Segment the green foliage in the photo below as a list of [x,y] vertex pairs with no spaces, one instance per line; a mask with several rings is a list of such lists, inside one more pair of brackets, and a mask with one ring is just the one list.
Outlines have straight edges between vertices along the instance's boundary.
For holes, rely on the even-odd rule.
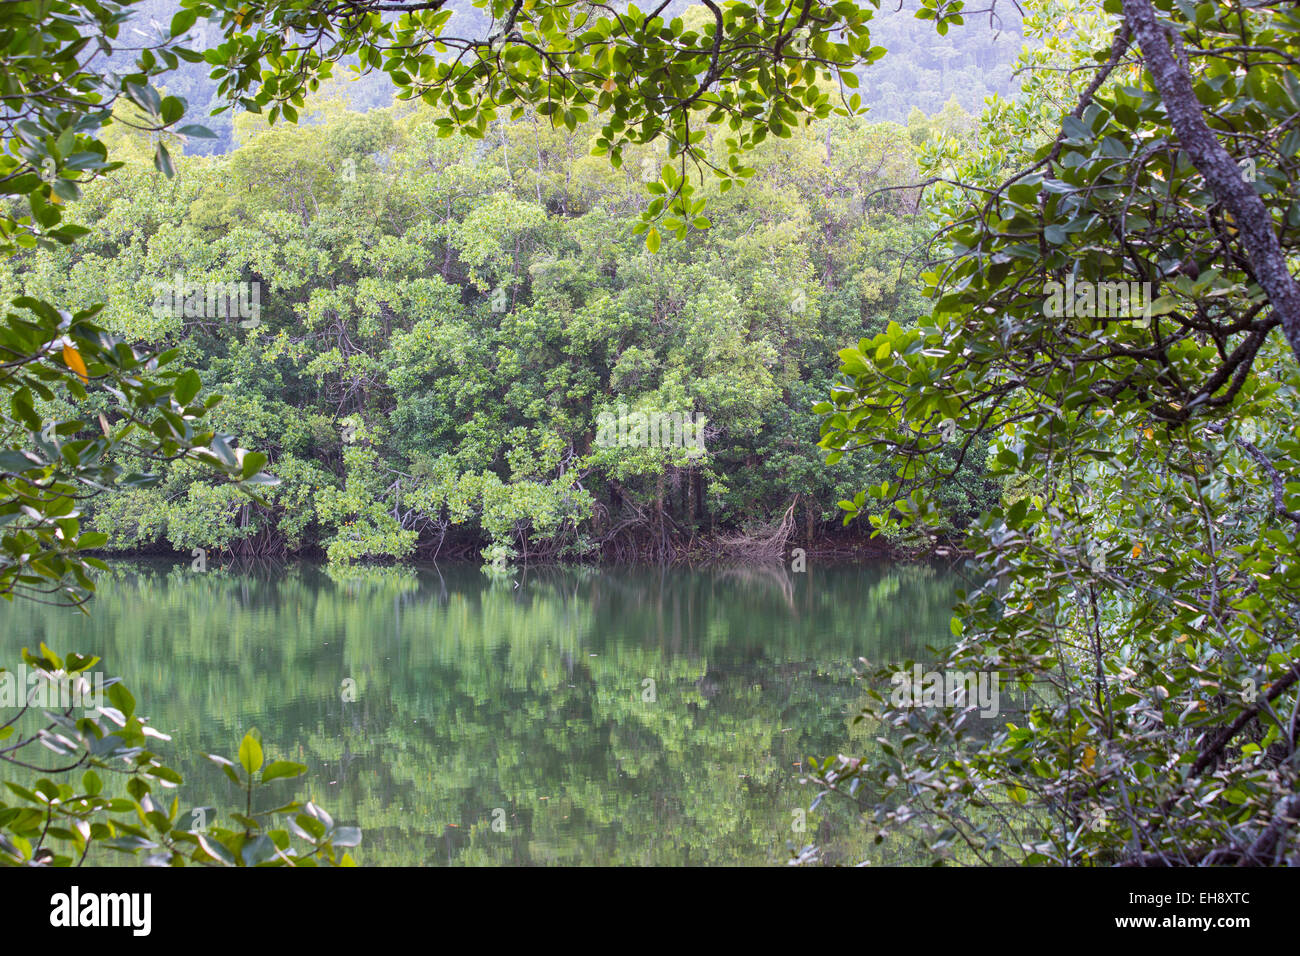
[[[82,553],[107,543],[103,534],[82,531],[84,502],[111,487],[142,488],[156,480],[153,464],[183,459],[207,467],[245,491],[274,482],[260,473],[266,458],[236,447],[203,420],[220,396],[197,400],[201,382],[194,372],[175,365],[176,351],[136,349],[127,336],[112,333],[102,322],[100,300],[88,300],[71,309],[55,306],[36,293],[14,297],[0,327],[0,595],[11,601],[17,594],[72,604],[83,603],[92,586],[87,570],[98,562]],[[65,218],[64,207],[121,162],[110,162],[100,134],[114,119],[155,134],[172,129],[187,109],[183,99],[161,95],[149,82],[191,54],[167,41],[141,48],[132,67],[120,72],[95,72],[95,54],[110,54],[130,5],[56,1],[43,4],[11,3],[0,8],[0,72],[4,73],[6,153],[0,159],[0,184],[9,200],[0,209],[0,255],[22,259],[39,250],[60,250],[88,232],[85,226]],[[154,166],[170,176],[173,162],[161,137],[152,150]],[[184,135],[203,135],[202,127],[180,127]]]
[[[54,0],[47,3],[9,3],[0,12],[0,67],[5,89],[4,128],[8,148],[0,160],[0,194],[15,198],[0,208],[0,246],[5,252],[71,242],[85,233],[83,227],[63,222],[63,204],[80,198],[82,186],[114,168],[98,135],[110,122],[119,103],[136,111],[135,122],[142,130],[160,131],[173,128],[187,110],[181,98],[161,95],[150,82],[193,54],[167,41],[142,47],[129,69],[108,73],[95,61],[100,54],[110,54],[133,3]],[[158,170],[171,169],[170,154],[160,139],[153,157]],[[203,136],[203,127],[190,126],[179,132]]]
[[[8,368],[45,369],[42,388],[7,375],[6,498],[0,508],[11,517],[0,568],[0,594],[38,587],[80,602],[89,583],[80,553],[89,547],[155,544],[262,553],[321,544],[333,559],[403,558],[471,518],[490,542],[584,554],[629,525],[581,483],[593,466],[613,482],[607,495],[640,535],[692,540],[699,525],[734,522],[754,490],[730,486],[722,470],[761,429],[786,448],[801,424],[769,409],[815,360],[778,317],[745,301],[807,278],[808,258],[788,257],[749,290],[710,282],[703,273],[670,283],[651,265],[639,290],[615,264],[612,289],[593,241],[635,262],[624,221],[657,252],[661,230],[683,238],[716,228],[702,208],[759,171],[741,159],[796,140],[809,147],[804,120],[840,116],[856,129],[858,68],[884,56],[867,31],[876,4],[727,6],[666,17],[633,9],[605,18],[558,3],[483,3],[466,19],[436,5],[386,17],[363,6],[186,2],[143,48],[116,47],[133,5],[59,2],[35,16],[26,4],[9,4],[0,17],[9,99],[25,106],[5,119],[15,144],[0,177],[30,210],[10,204],[0,216],[0,241],[16,265],[3,281],[39,319],[6,318]],[[197,92],[182,64],[209,66],[222,105],[243,107],[232,128],[247,147],[167,188],[141,166],[145,157],[170,180],[177,170],[168,146],[210,132],[179,123],[188,104],[155,85],[179,69],[183,88]],[[703,416],[732,453],[696,459],[662,447],[614,456],[590,447],[589,418],[626,396],[633,409]],[[275,323],[238,341],[186,309],[142,308],[167,284],[236,282],[266,290]],[[387,76],[400,94],[438,110],[349,116],[306,98],[342,64]],[[201,423],[219,396],[181,372],[181,398],[168,399],[169,378],[139,377],[170,346],[238,396],[221,420],[275,446],[246,456],[222,430]],[[573,325],[649,292],[658,316],[612,351]],[[360,413],[376,440],[370,449],[322,448],[338,412]],[[69,489],[111,489],[128,489],[97,510],[98,534],[82,541]],[[195,461],[272,496],[252,505],[219,486],[196,483]],[[815,203],[811,223],[796,213],[768,238],[807,243],[830,211]],[[470,162],[436,143],[455,130],[502,143]],[[443,395],[414,396],[440,375],[427,346],[460,356]],[[640,168],[633,188],[575,156],[580,152]],[[263,112],[270,121],[326,120],[314,130],[253,132],[252,116]],[[475,292],[492,294],[491,335],[461,309]],[[944,30],[961,19],[958,4],[921,10]],[[321,406],[299,415],[291,392],[315,388]],[[604,211],[576,243],[563,223]],[[568,351],[569,368],[526,367],[531,360]],[[793,499],[810,494],[811,468],[785,460],[801,474]],[[284,468],[285,487],[260,472],[266,455]],[[786,499],[764,492],[759,513],[781,514]],[[55,456],[30,433],[71,438]],[[363,223],[376,204],[393,216],[382,229]],[[78,222],[65,221],[64,203],[87,195]],[[321,273],[341,262],[351,271],[340,284]],[[531,138],[537,161],[509,163]],[[736,254],[730,243],[706,241],[708,255]],[[666,495],[684,487],[675,518]],[[881,269],[859,273],[864,293]],[[105,59],[77,56],[93,42]],[[425,266],[441,257],[440,283]],[[664,321],[683,306],[685,322]]]
[[[169,368],[178,356],[174,350],[148,355],[137,351],[94,322],[97,308],[70,313],[31,296],[18,296],[0,326],[0,353],[6,365],[0,387],[8,398],[0,452],[0,594],[11,601],[17,594],[80,605],[93,586],[86,570],[103,564],[82,553],[107,543],[104,534],[82,530],[83,500],[110,487],[143,489],[156,480],[148,462],[185,460],[207,467],[245,491],[272,481],[259,473],[265,458],[237,447],[201,422],[221,396],[198,399],[199,377],[191,370]],[[139,465],[129,466],[123,455],[129,453]]]
[[[825,135],[801,131],[753,150],[754,177],[744,192],[713,193],[711,229],[649,257],[634,234],[641,182],[583,155],[597,127],[554,133],[537,118],[498,125],[494,149],[471,154],[436,136],[438,113],[427,109],[355,116],[320,102],[317,125],[258,132],[228,158],[181,158],[177,179],[165,182],[135,153],[112,179],[89,188],[78,210],[94,229],[76,247],[31,256],[0,276],[0,286],[80,304],[110,293],[102,314],[109,328],[154,348],[172,347],[224,401],[210,412],[215,427],[265,454],[278,483],[252,503],[182,460],[163,466],[158,482],[97,500],[88,509],[110,548],[212,549],[224,554],[298,552],[319,547],[332,561],[391,560],[501,546],[515,557],[578,556],[602,549],[635,552],[661,536],[683,548],[692,538],[778,519],[798,499],[797,519],[810,538],[830,526],[829,504],[876,477],[871,461],[826,472],[815,449],[817,419],[807,409],[835,372],[827,357],[843,336],[919,318],[924,302],[903,258],[925,233],[900,192],[871,193],[915,174],[911,139],[901,126],[829,120]],[[153,310],[154,290],[174,285],[178,275],[197,284],[244,276],[264,290],[258,328]],[[601,444],[600,415],[628,413],[691,415],[703,420],[702,451],[677,443]],[[943,506],[953,528],[960,527],[996,491],[968,467]],[[143,468],[145,460],[126,451],[110,456],[124,467]],[[656,169],[659,157],[649,149],[634,168]],[[281,176],[286,161],[312,177]]]
[[[449,32],[453,10],[441,4],[421,5],[386,19],[382,2],[361,2],[343,13],[328,3],[268,3],[251,6],[233,1],[184,0],[183,27],[198,17],[219,21],[223,42],[205,53],[221,97],[273,122],[282,116],[295,123],[307,99],[340,62],[355,55],[357,74],[381,69],[396,87],[398,100],[418,99],[445,112],[435,122],[441,136],[458,131],[482,140],[495,120],[519,120],[532,110],[552,127],[572,131],[598,116],[593,150],[618,168],[637,146],[661,140],[667,147],[667,160],[647,188],[655,195],[636,227],[654,252],[662,229],[682,237],[709,224],[686,167],[709,171],[723,191],[754,174],[740,156],[770,136],[786,138],[806,119],[857,113],[861,106],[855,67],[880,60],[886,49],[872,45],[868,26],[879,0],[814,5],[786,0],[756,5],[740,3],[708,6],[665,20],[661,7],[645,13],[633,5],[611,16],[551,0],[525,4],[504,0],[482,0],[473,4],[489,16],[484,34]],[[732,134],[718,157],[708,129],[725,124]],[[942,11],[939,23],[962,22],[956,11]]]
[[[951,476],[954,456],[986,455],[991,474],[1005,479],[1007,492],[968,532],[973,585],[956,608],[952,631],[962,638],[943,665],[950,671],[997,672],[1016,711],[986,725],[972,725],[967,708],[928,712],[902,706],[878,688],[866,712],[888,728],[878,754],[850,768],[827,765],[816,776],[837,790],[858,777],[884,786],[875,821],[888,833],[904,820],[924,820],[929,850],[950,859],[960,844],[977,860],[1069,864],[1281,863],[1294,853],[1297,680],[1300,676],[1296,546],[1300,433],[1293,411],[1300,374],[1230,216],[1169,128],[1169,109],[1137,71],[1121,65],[1086,93],[1083,79],[1045,83],[1017,107],[994,104],[986,116],[994,146],[956,176],[992,190],[941,189],[932,202],[950,256],[929,277],[934,312],[914,329],[894,326],[841,352],[843,378],[823,405],[822,443],[832,460],[861,448],[889,458],[892,475],[844,505],[849,516],[866,513],[877,530],[926,533],[939,514],[934,494]],[[1296,10],[1266,6],[1247,15],[1207,5],[1174,4],[1165,17],[1188,48],[1198,100],[1225,105],[1205,115],[1235,160],[1258,168],[1253,182],[1287,255],[1296,251],[1296,149],[1278,124],[1300,106],[1293,75],[1276,61],[1240,61],[1231,52],[1259,41],[1295,56]],[[1093,7],[1067,50],[1076,63],[1120,62],[1111,43],[1119,24]],[[1052,296],[1130,280],[1151,285],[1147,301],[1057,309]],[[1061,120],[1048,106],[1062,92],[1080,105]],[[1072,5],[1044,3],[1041,17],[1080,12]]]
[[[17,712],[0,726],[0,761],[20,771],[18,779],[5,779],[6,799],[0,799],[0,866],[80,866],[96,847],[140,858],[149,865],[270,866],[355,865],[347,849],[360,843],[360,830],[336,824],[328,813],[311,801],[283,803],[274,787],[268,792],[274,808],[254,810],[255,796],[276,780],[300,777],[308,768],[288,761],[266,762],[259,735],[253,730],[241,742],[237,756],[244,773],[223,756],[207,755],[243,793],[243,812],[231,812],[231,826],[208,826],[208,808],[200,808],[182,821],[179,792],[168,802],[163,794],[177,790],[184,780],[150,748],[170,739],[137,714],[135,698],[120,680],[91,670],[100,659],[73,654],[62,659],[42,644],[38,655],[23,650],[23,663],[30,671],[0,671],[4,706]],[[53,767],[42,767],[26,749],[38,743],[59,758]],[[39,714],[43,725],[33,731],[23,719]]]

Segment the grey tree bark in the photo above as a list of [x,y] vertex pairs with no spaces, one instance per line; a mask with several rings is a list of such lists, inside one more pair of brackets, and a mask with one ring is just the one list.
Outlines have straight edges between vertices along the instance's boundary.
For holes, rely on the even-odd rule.
[[1144,63],[1163,102],[1180,144],[1215,195],[1235,219],[1241,243],[1256,278],[1275,311],[1294,354],[1300,361],[1300,286],[1292,276],[1274,229],[1272,218],[1252,185],[1246,182],[1239,167],[1207,125],[1185,62],[1179,62],[1180,44],[1158,20],[1150,0],[1122,0],[1123,17],[1140,47]]

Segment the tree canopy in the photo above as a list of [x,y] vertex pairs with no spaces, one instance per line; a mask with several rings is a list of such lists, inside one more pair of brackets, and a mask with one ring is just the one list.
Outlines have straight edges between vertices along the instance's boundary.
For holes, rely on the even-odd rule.
[[[268,285],[270,323],[220,327],[216,375],[275,378],[281,355],[348,420],[341,483],[322,492],[309,463],[286,471],[284,512],[312,498],[339,560],[408,550],[424,529],[404,526],[404,513],[450,521],[475,509],[492,541],[566,529],[571,544],[598,503],[572,476],[579,459],[619,482],[706,467],[685,457],[647,460],[591,452],[592,417],[621,395],[704,404],[726,434],[797,438],[799,427],[769,395],[812,381],[810,349],[837,326],[833,311],[810,325],[758,306],[803,271],[808,230],[771,228],[762,247],[721,227],[777,140],[795,171],[813,155],[805,121],[830,134],[825,166],[835,168],[835,130],[859,132],[859,74],[886,54],[870,35],[876,3],[777,0],[644,10],[553,0],[484,0],[461,28],[447,2],[183,2],[161,40],[133,50],[129,73],[98,67],[118,52],[131,5],[60,1],[0,6],[5,98],[0,236],[26,284],[0,330],[6,401],[0,479],[0,594],[25,589],[79,600],[89,586],[80,501],[112,486],[186,481],[194,464],[215,469],[222,481],[184,485],[200,517],[267,482],[264,452],[245,452],[209,423],[218,405],[165,342],[177,327],[113,329],[98,301],[50,303],[123,249],[140,256],[136,284],[162,263]],[[862,456],[878,474],[842,506],[894,539],[953,532],[953,479],[990,470],[1001,497],[966,496],[982,513],[964,538],[977,577],[955,612],[950,668],[1003,674],[1024,696],[1017,720],[975,730],[964,713],[881,706],[879,754],[826,761],[817,777],[834,790],[865,774],[882,828],[926,820],[933,854],[1065,863],[1277,863],[1292,851],[1297,815],[1296,525],[1300,523],[1293,406],[1300,309],[1294,266],[1300,14],[1292,3],[1043,0],[1028,7],[1025,90],[989,100],[976,139],[915,128],[924,179],[868,182],[861,209],[898,197],[917,217],[885,228],[928,231],[927,307],[886,319],[839,353],[841,381],[825,385],[820,442],[833,466]],[[160,213],[136,233],[108,204],[103,241],[65,211],[73,199],[111,200],[109,143],[125,128],[138,131],[157,171],[173,176],[172,136],[204,136],[158,81],[183,60],[209,65],[224,106],[296,123],[337,66],[382,73],[425,112],[323,126],[307,139],[272,130],[213,167],[245,188],[202,187],[186,214]],[[619,246],[614,282],[602,273],[613,235],[573,184],[630,166],[648,196],[624,200],[651,261]],[[924,0],[916,14],[943,35],[975,14],[960,0]],[[452,163],[436,142],[460,132],[502,162]],[[837,267],[838,243],[819,252],[832,277],[875,257],[869,234],[843,232],[861,245]],[[699,250],[745,262],[745,277],[723,280],[689,256]],[[451,458],[421,458],[421,431],[457,438]],[[471,293],[486,294],[491,335],[460,317]],[[380,205],[409,218],[347,240]],[[532,135],[537,156],[509,169],[513,139]],[[199,21],[216,24],[217,42],[195,51],[189,38]],[[173,544],[213,530],[181,514]],[[776,441],[764,454],[799,470],[799,453]],[[595,334],[601,318],[625,336],[614,353]],[[177,236],[235,235],[194,253]],[[664,489],[640,487],[664,530]],[[448,177],[383,178],[404,163]],[[309,448],[313,423],[282,441]],[[838,213],[816,210],[811,220],[833,231]],[[542,138],[573,162],[548,164]],[[466,373],[448,395],[445,362]],[[681,512],[694,512],[705,495],[688,490]],[[466,415],[496,403],[508,416]],[[555,214],[575,225],[557,238]],[[575,155],[600,158],[599,175]],[[799,204],[776,188],[771,203]]]
[[[994,136],[1010,127],[1022,135],[1001,140],[993,171],[973,163],[934,171],[930,196],[940,218],[931,314],[914,328],[892,327],[841,352],[846,380],[824,405],[823,443],[833,460],[860,447],[888,457],[896,476],[846,505],[870,513],[876,527],[923,526],[935,511],[928,490],[946,480],[952,446],[993,434],[990,467],[1008,483],[1003,502],[983,517],[968,539],[979,570],[958,608],[950,667],[997,671],[1026,697],[1017,721],[975,732],[950,712],[932,721],[882,700],[879,711],[900,733],[867,772],[896,795],[878,805],[882,822],[933,812],[935,848],[961,844],[981,859],[1144,864],[1281,862],[1294,849],[1296,809],[1296,525],[1295,338],[1292,329],[1297,206],[1295,117],[1300,114],[1296,9],[1289,4],[1162,5],[1127,0],[1092,11],[1071,43],[1073,109],[1044,128],[1035,114],[1052,86],[983,121]],[[1140,308],[1112,308],[1083,293],[1113,282],[1150,290]],[[1061,287],[1078,300],[1064,314],[1048,306]]]

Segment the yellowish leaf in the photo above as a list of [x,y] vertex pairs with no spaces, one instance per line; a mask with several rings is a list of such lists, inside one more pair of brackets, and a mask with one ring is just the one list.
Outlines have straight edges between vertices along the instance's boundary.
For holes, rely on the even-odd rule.
[[88,383],[88,374],[85,363],[76,348],[69,344],[64,344],[62,351],[62,356],[64,363],[78,375],[84,383]]

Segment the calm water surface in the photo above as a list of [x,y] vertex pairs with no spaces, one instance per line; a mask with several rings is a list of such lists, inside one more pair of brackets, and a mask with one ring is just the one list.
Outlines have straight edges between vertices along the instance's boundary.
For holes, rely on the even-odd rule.
[[535,569],[493,581],[476,566],[332,572],[308,564],[251,573],[190,571],[189,564],[118,564],[102,581],[90,616],[20,602],[0,608],[0,660],[12,667],[22,646],[97,653],[106,672],[122,675],[152,723],[174,738],[159,751],[186,778],[181,805],[236,809],[240,802],[231,783],[199,753],[233,754],[244,731],[259,728],[270,759],[295,759],[310,766],[308,778],[269,785],[265,805],[311,796],[342,822],[360,824],[365,836],[356,856],[364,864],[766,864],[788,860],[791,848],[817,839],[828,863],[874,859],[870,834],[847,803],[829,800],[808,816],[804,833],[792,829],[816,792],[797,783],[804,757],[870,749],[870,735],[849,726],[862,693],[851,672],[859,656],[876,663],[926,656],[925,645],[945,645],[956,576],[941,568],[885,565],[843,566],[792,574],[782,568],[629,570]]

